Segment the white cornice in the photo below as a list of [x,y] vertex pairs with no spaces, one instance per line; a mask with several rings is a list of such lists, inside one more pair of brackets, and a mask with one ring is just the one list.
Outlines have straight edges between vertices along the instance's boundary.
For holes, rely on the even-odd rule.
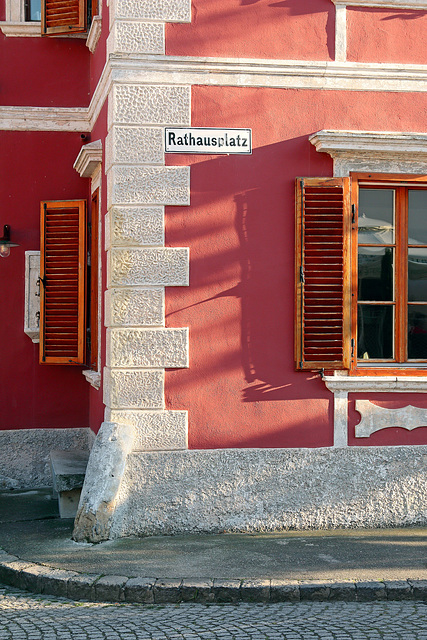
[[341,392],[349,393],[358,392],[370,393],[371,392],[386,392],[423,393],[427,392],[427,379],[423,377],[409,376],[368,376],[324,376],[323,379],[327,388],[334,393]]
[[353,6],[368,7],[385,8],[400,9],[427,10],[427,4],[426,0],[331,0],[336,5],[342,5]]
[[312,135],[309,139],[317,151],[327,153],[334,158],[350,155],[354,157],[360,154],[376,157],[392,157],[427,159],[427,133],[419,133],[384,132],[352,131],[323,130]]
[[176,57],[160,55],[133,55],[128,57],[110,55],[110,61],[114,82],[140,82],[170,84],[194,84],[224,86],[322,89],[327,90],[390,91],[427,91],[427,65],[379,64],[329,61],[325,62],[317,61],[209,58],[195,57]]
[[64,131],[85,132],[89,131],[88,108],[31,107],[0,106],[0,130],[46,131]]
[[102,161],[102,143],[100,139],[82,146],[80,151],[73,166],[74,169],[78,172],[81,177],[87,178],[91,178],[94,172]]

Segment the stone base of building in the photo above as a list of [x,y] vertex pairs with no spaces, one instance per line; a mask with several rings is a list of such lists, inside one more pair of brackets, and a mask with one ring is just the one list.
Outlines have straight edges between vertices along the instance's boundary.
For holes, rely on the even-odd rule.
[[[427,446],[327,448],[311,449],[252,449],[196,450],[156,452],[125,451],[131,440],[128,426],[126,431],[127,447],[120,444],[121,425],[109,425],[109,436],[104,438],[109,460],[113,459],[112,448],[120,447],[114,467],[123,469],[120,482],[114,473],[114,490],[109,489],[104,499],[98,487],[108,487],[108,478],[101,479],[102,467],[88,468],[89,482],[84,487],[75,529],[76,539],[95,540],[128,536],[164,535],[189,533],[260,532],[264,531],[370,527],[388,527],[427,524]],[[98,509],[103,533],[98,537],[92,532],[97,531]],[[96,501],[90,494],[90,486],[97,486]],[[97,474],[96,483],[90,481],[90,476]],[[99,462],[101,450],[96,455]]]

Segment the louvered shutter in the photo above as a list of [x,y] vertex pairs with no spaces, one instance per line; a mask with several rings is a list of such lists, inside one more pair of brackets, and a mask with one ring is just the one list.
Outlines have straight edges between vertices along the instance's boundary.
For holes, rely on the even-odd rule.
[[349,178],[298,178],[296,185],[296,320],[295,342],[296,366],[299,369],[337,369],[348,368],[350,364],[350,266],[349,253],[350,231],[350,205]]
[[41,27],[43,35],[53,35],[74,33],[85,32],[87,28],[87,22],[86,18],[87,14],[86,4],[86,0],[42,0],[42,14]]
[[84,364],[86,354],[86,318],[85,314],[86,284],[86,201],[50,201],[41,203],[41,253],[40,276],[41,280],[40,321],[40,362],[48,364]]

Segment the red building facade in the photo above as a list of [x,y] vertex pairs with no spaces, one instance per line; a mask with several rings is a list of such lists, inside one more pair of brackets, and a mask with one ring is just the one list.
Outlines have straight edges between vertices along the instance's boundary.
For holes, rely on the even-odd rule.
[[[423,51],[427,5],[421,0],[308,0],[304,2],[171,0],[166,2],[111,0],[82,8],[87,25],[49,34],[49,1],[42,22],[26,20],[25,5],[5,0],[1,24],[2,74],[1,128],[2,210],[16,246],[0,264],[2,297],[6,302],[2,416],[5,487],[47,483],[49,448],[93,447],[74,536],[93,539],[152,533],[381,525],[426,522],[427,369],[427,276],[425,272],[427,193],[426,67]],[[57,268],[56,238],[72,243],[74,219],[77,257],[74,307],[79,357],[62,350],[71,347],[58,325],[53,278]],[[203,147],[169,154],[167,131],[204,138],[210,128],[230,137],[251,132],[252,151]],[[54,231],[58,214],[67,225]]]

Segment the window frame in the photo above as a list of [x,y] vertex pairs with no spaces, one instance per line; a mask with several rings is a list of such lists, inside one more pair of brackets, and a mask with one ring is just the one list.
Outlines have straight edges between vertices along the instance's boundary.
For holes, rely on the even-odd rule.
[[[350,332],[352,343],[352,352],[350,364],[349,375],[360,376],[427,376],[427,360],[403,361],[404,344],[406,337],[407,318],[405,314],[407,310],[407,298],[406,268],[402,269],[403,252],[408,248],[401,245],[400,255],[396,257],[396,267],[399,271],[395,288],[396,308],[394,348],[395,346],[395,358],[402,361],[389,361],[388,363],[374,362],[364,365],[357,357],[357,347],[358,265],[358,236],[359,192],[362,182],[364,187],[392,188],[392,186],[408,189],[411,185],[427,189],[427,175],[371,173],[350,172],[351,188],[351,209],[352,213],[350,242],[351,248],[350,264],[351,278],[351,321]],[[405,296],[405,302],[397,301],[398,296]],[[403,203],[397,203],[398,208]]]

